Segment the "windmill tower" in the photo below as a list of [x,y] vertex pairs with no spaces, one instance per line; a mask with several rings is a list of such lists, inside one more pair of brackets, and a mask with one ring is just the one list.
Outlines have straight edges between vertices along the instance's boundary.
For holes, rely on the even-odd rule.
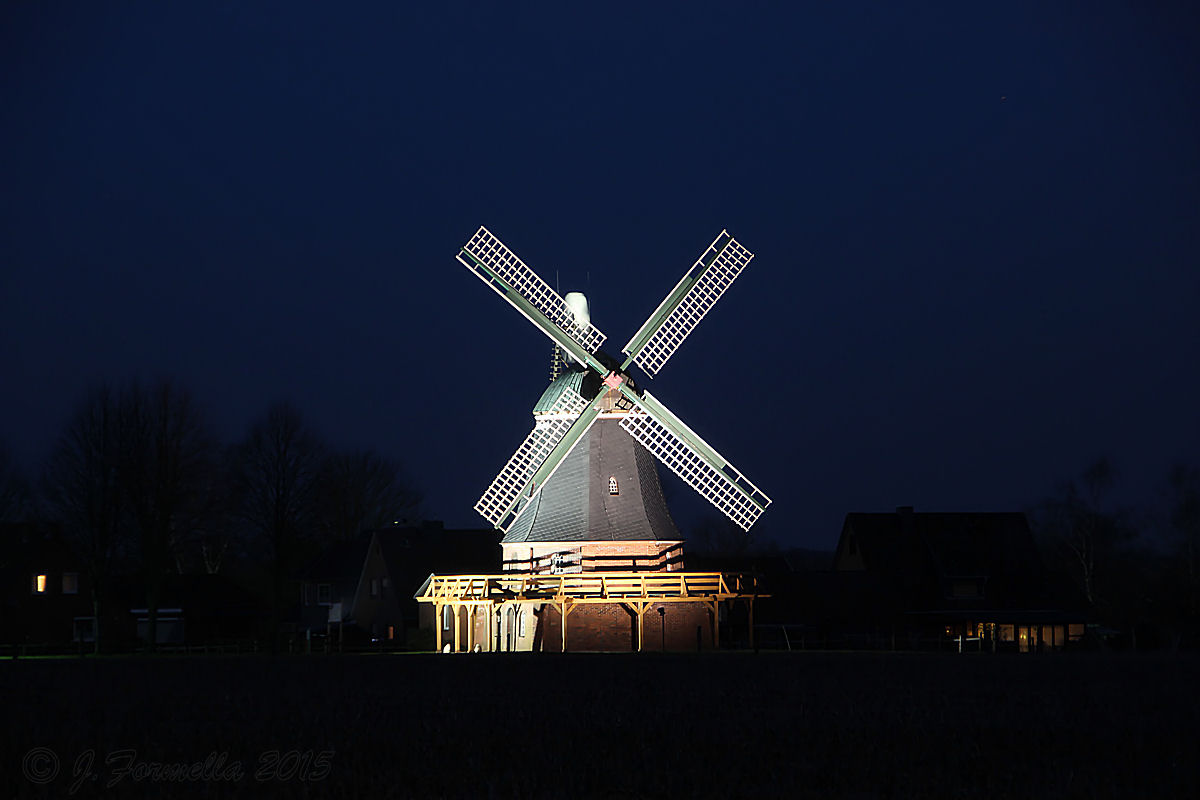
[[564,572],[603,570],[669,570],[682,568],[682,539],[668,512],[653,459],[658,459],[740,527],[748,531],[771,500],[649,392],[640,388],[628,371],[635,364],[653,378],[754,256],[723,230],[622,350],[623,363],[599,350],[606,337],[592,324],[586,300],[578,292],[561,297],[483,226],[455,257],[549,337],[574,365],[556,377],[534,407],[535,426],[476,504],[475,509],[504,534],[502,542],[506,570]]

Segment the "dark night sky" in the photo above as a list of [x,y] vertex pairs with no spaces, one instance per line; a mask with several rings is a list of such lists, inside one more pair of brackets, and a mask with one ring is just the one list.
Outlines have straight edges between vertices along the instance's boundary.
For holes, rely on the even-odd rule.
[[[758,256],[650,388],[776,500],[757,530],[781,542],[831,548],[847,510],[1020,510],[1101,453],[1115,459],[1129,502],[1153,503],[1171,461],[1200,462],[1200,96],[1200,28],[1185,3],[817,4],[801,13],[689,2],[650,12],[637,3],[484,9],[460,4],[198,3],[9,3],[0,26],[0,436],[32,471],[88,387],[98,381],[173,376],[196,392],[219,435],[232,442],[275,399],[289,399],[335,444],[373,447],[402,461],[426,493],[430,513],[453,526],[482,526],[470,506],[533,423],[529,411],[545,383],[549,342],[452,258],[480,223],[486,225],[547,280],[589,292],[595,321],[615,353],[723,226]],[[667,490],[685,524],[706,506],[672,478]]]

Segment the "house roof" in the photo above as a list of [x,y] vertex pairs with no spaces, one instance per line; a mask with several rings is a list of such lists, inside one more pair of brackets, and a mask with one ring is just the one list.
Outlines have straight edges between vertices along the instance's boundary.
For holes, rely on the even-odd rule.
[[856,568],[859,558],[874,597],[886,597],[893,609],[924,613],[950,613],[985,610],[990,612],[1043,610],[1076,605],[1070,592],[1054,584],[1049,578],[1025,516],[1017,512],[985,513],[917,513],[905,507],[894,513],[850,513],[846,517],[834,567],[843,572]]
[[389,574],[399,596],[408,597],[430,573],[443,574],[466,574],[493,573],[499,569],[500,559],[498,532],[492,529],[449,529],[426,527],[422,528],[384,528],[374,532]]
[[410,597],[417,586],[431,573],[490,573],[498,570],[500,558],[496,531],[479,529],[450,530],[432,524],[419,527],[390,527],[362,532],[355,540],[331,545],[306,567],[301,576],[303,581],[331,585],[331,598],[343,598],[343,620],[353,620],[357,612],[356,599],[368,558],[372,557],[372,548],[376,548],[399,598]]
[[308,564],[301,574],[302,579],[321,583],[357,585],[372,536],[372,532],[365,532],[348,541],[335,543],[324,550]]

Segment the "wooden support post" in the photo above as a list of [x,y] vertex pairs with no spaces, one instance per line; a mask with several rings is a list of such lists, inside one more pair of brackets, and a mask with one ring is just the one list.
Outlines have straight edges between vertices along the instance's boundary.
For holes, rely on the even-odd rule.
[[569,610],[567,600],[564,598],[559,606],[561,619],[561,652],[566,653],[568,644],[567,625]]
[[720,646],[719,617],[719,610],[720,600],[714,600],[712,605],[713,613],[714,648],[714,650],[719,650]]
[[460,629],[459,608],[456,604],[452,604],[454,621],[454,637],[453,652],[457,653],[460,652]]
[[754,612],[754,599],[752,597],[748,599],[748,616],[749,638],[750,649],[755,650]]
[[439,603],[434,603],[434,624],[436,635],[436,651],[440,653],[442,649],[443,606]]
[[639,603],[636,605],[637,611],[637,622],[638,642],[637,649],[639,653],[643,650],[644,638],[644,614],[647,607],[646,603]]
[[473,604],[467,607],[468,636],[467,637],[467,651],[472,652],[474,648],[474,640],[475,612],[476,606]]

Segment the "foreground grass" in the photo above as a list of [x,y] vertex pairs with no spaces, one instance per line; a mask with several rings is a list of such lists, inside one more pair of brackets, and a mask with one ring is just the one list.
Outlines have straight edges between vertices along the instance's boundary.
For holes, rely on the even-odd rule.
[[[1200,793],[1200,694],[1195,657],[1052,656],[1048,657],[798,653],[640,656],[461,656],[186,657],[0,662],[0,701],[5,719],[1,794],[20,797],[103,796],[526,797],[774,797],[780,795],[878,797],[1184,797]],[[136,763],[194,764],[215,753],[242,764],[244,776],[168,782],[117,771],[132,749]],[[22,774],[23,759],[35,746],[52,750],[60,766],[53,780],[39,785]],[[311,765],[321,751],[333,751],[326,774]]]

